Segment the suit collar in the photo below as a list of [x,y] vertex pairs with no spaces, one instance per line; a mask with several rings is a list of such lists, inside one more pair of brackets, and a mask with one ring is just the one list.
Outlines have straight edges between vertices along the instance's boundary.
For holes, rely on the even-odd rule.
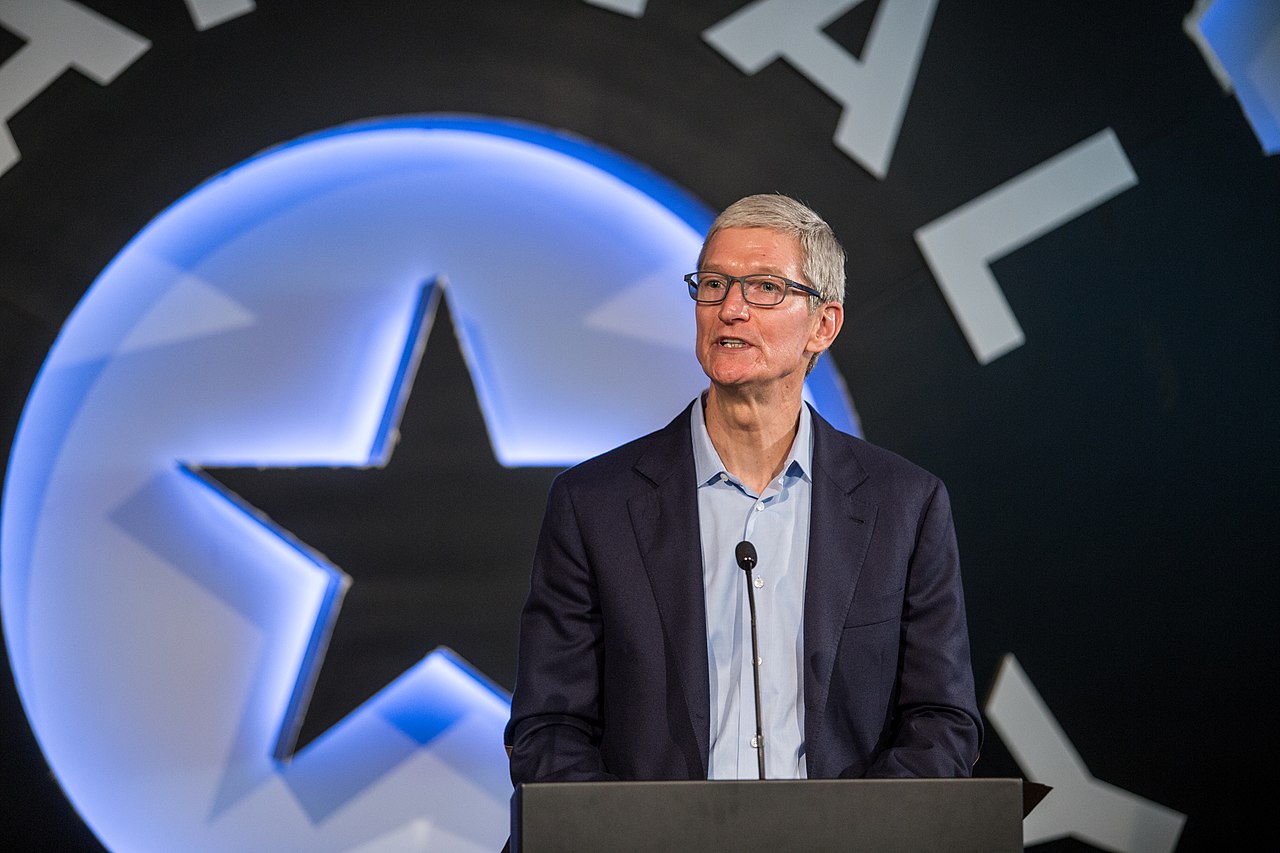
[[663,428],[650,435],[647,448],[634,464],[635,471],[655,486],[660,487],[673,476],[690,469],[692,465],[692,451],[690,431],[690,418],[693,406],[699,402],[695,400]]

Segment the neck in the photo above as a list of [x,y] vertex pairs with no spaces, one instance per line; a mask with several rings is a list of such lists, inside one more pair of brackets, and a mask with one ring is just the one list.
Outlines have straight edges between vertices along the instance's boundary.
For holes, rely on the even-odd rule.
[[758,494],[781,472],[798,430],[802,402],[798,393],[792,396],[796,399],[764,400],[725,392],[713,385],[707,395],[704,416],[710,440],[728,471]]

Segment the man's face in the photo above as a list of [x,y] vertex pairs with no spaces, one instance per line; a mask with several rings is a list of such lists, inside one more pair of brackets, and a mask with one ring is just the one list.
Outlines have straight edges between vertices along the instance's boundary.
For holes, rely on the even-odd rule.
[[[773,307],[751,306],[744,301],[741,288],[735,285],[720,305],[696,305],[696,352],[701,366],[714,385],[726,388],[771,393],[776,390],[799,392],[811,356],[828,348],[838,332],[843,319],[842,306],[831,302],[811,311],[809,297],[792,288],[782,303]],[[701,269],[736,276],[769,272],[810,286],[802,271],[802,252],[798,238],[765,228],[726,228],[716,233],[706,247]]]

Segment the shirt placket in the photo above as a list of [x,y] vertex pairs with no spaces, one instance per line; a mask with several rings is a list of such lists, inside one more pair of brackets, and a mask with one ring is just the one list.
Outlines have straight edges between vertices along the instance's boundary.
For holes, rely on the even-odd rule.
[[[753,776],[757,770],[754,752],[758,747],[756,743],[754,680],[751,655],[752,647],[749,602],[745,586],[740,597],[743,615],[740,642],[742,666],[739,679],[740,734],[748,748],[739,752],[740,756],[751,755],[750,767],[743,768],[739,759],[739,777],[744,769],[750,770],[747,776]],[[752,502],[744,523],[744,540],[755,542],[758,551],[771,552],[775,550],[764,542],[771,537],[754,538],[760,522],[774,505],[781,492],[780,482],[776,479]],[[753,571],[751,582],[754,588],[757,613],[757,632],[761,647],[765,644],[760,632],[767,629],[768,621],[764,614],[770,609],[768,595],[763,592],[766,582],[764,574]],[[767,705],[765,684],[767,679],[766,663],[760,659],[761,703]]]

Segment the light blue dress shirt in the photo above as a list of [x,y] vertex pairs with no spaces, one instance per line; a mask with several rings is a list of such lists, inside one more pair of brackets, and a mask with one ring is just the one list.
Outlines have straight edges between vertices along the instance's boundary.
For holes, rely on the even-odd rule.
[[755,732],[754,686],[751,663],[750,614],[747,601],[746,576],[735,561],[735,546],[744,539],[752,542],[758,553],[757,567],[753,570],[761,667],[761,700],[765,739],[766,777],[775,779],[806,778],[802,679],[803,614],[812,491],[812,422],[808,406],[802,406],[798,432],[781,473],[758,496],[727,472],[708,435],[702,404],[692,406],[692,439],[696,473],[707,631],[711,721],[708,779],[747,779],[758,777],[756,752],[752,742]]

